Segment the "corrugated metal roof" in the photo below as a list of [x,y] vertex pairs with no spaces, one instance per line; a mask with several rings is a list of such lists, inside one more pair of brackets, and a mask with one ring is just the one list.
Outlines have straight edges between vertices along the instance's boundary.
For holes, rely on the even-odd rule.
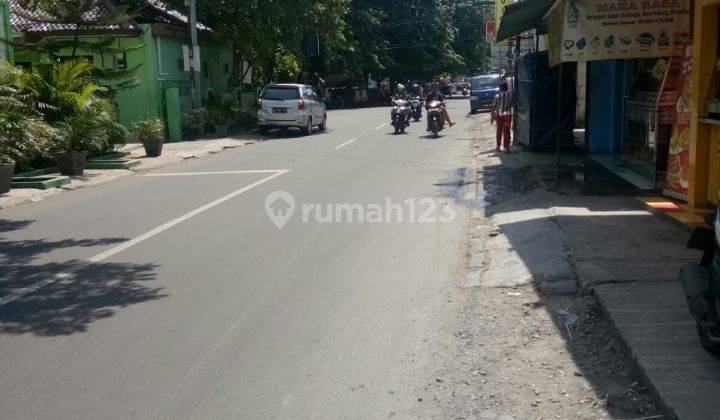
[[[187,25],[188,21],[187,16],[176,10],[169,8],[164,2],[157,0],[145,0],[146,6],[140,10],[137,17],[132,21],[125,23],[122,27],[118,24],[111,23],[107,24],[81,27],[86,30],[93,30],[114,31],[122,29],[133,30],[139,30],[136,22],[145,23],[163,23],[181,25]],[[14,30],[26,33],[39,33],[73,31],[77,28],[74,23],[68,23],[53,21],[52,17],[35,11],[30,11],[21,7],[18,0],[10,0],[11,12],[11,24]],[[102,16],[110,11],[111,3],[107,1],[106,5],[101,5],[85,13],[83,17],[89,23],[97,22]],[[197,26],[199,30],[211,31],[210,28],[198,22]]]

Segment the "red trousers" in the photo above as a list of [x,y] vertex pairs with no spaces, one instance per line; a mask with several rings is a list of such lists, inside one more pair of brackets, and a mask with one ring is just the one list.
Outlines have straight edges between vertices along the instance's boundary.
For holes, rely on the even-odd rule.
[[497,148],[501,148],[501,144],[506,150],[510,150],[511,136],[511,128],[512,118],[510,114],[505,114],[501,115],[496,115],[496,125],[497,129],[496,136]]

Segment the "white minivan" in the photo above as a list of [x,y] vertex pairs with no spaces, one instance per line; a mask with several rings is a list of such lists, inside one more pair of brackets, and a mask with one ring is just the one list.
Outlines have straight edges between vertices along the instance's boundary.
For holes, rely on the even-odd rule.
[[285,128],[296,127],[302,129],[306,135],[312,134],[313,128],[317,126],[321,131],[327,128],[327,118],[326,107],[311,86],[299,84],[270,84],[263,89],[258,101],[258,126],[261,133],[266,134],[271,128]]

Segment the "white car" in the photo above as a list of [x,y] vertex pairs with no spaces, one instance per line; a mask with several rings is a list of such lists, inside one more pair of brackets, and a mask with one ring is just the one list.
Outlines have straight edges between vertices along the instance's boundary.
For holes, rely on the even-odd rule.
[[302,129],[306,135],[312,134],[313,128],[317,126],[321,131],[327,128],[327,118],[326,107],[311,86],[299,84],[270,84],[264,88],[258,100],[258,126],[261,133],[266,134],[271,128],[287,128],[296,127]]

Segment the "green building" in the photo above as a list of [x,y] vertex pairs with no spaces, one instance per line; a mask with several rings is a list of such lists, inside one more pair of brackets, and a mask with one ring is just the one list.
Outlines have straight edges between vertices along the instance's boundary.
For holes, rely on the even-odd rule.
[[[115,98],[120,122],[127,127],[149,116],[159,117],[168,123],[171,140],[180,140],[179,126],[180,114],[191,109],[191,76],[187,51],[190,43],[187,17],[179,11],[171,9],[158,0],[146,0],[146,6],[129,22],[123,25],[96,26],[91,28],[81,27],[80,36],[87,41],[111,34],[122,53],[101,55],[79,50],[76,55],[87,58],[99,68],[110,69],[131,69],[141,65],[134,73],[136,79],[133,87],[118,92]],[[13,39],[15,45],[14,64],[29,68],[44,59],[60,59],[73,55],[70,49],[56,53],[52,56],[20,47],[24,43],[36,43],[47,37],[72,39],[76,31],[75,24],[48,23],[26,10],[22,9],[16,0],[10,0],[10,22],[14,30]],[[232,69],[232,51],[231,46],[213,41],[211,29],[198,22],[202,80],[201,86],[205,99],[212,92],[221,96],[226,92]],[[90,22],[96,21],[93,17],[107,12],[107,10],[89,10],[88,18]],[[106,7],[114,7],[113,2],[108,0]]]

